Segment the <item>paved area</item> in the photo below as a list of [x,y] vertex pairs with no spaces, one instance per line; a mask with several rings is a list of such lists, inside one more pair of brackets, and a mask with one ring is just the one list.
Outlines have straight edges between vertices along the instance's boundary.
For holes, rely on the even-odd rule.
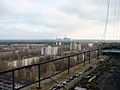
[[117,55],[112,55],[111,60],[112,65],[108,71],[103,73],[103,74],[99,79],[99,84],[100,90],[120,90],[120,54],[115,54]]

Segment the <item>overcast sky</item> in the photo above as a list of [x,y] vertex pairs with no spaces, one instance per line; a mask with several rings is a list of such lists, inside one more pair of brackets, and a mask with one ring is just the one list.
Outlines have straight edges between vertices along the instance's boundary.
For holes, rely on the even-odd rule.
[[[55,39],[56,37],[60,38],[65,36],[65,34],[69,37],[75,39],[101,39],[104,30],[106,15],[107,4],[106,0],[0,0],[0,39]],[[120,30],[116,31],[114,29],[114,23],[113,25],[114,17],[113,9],[114,7],[114,0],[111,0],[110,8],[109,21],[107,30],[106,39],[114,39],[118,38],[118,34],[120,37]],[[116,36],[113,35],[115,34]]]

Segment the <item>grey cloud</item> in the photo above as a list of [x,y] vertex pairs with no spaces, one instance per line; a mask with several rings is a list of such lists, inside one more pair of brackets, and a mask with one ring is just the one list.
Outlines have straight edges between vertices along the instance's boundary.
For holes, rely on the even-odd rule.
[[[6,0],[1,0],[2,3],[0,3],[0,30],[2,31],[0,34],[0,35],[2,38],[6,38],[11,36],[11,38],[16,38],[14,37],[20,38],[24,37],[25,38],[41,38],[45,37],[50,38],[48,37],[53,38],[59,33],[61,33],[60,36],[62,36],[66,33],[72,37],[77,36],[82,36],[81,32],[82,33],[84,33],[85,38],[87,38],[92,36],[94,35],[90,33],[89,35],[85,33],[89,30],[92,32],[98,33],[98,31],[102,32],[101,31],[101,27],[104,27],[104,25],[106,17],[106,9],[107,5],[106,4],[106,0],[52,0],[51,2],[48,0],[37,1],[33,0],[22,0],[17,2],[17,0],[10,0],[12,1]],[[113,23],[114,13],[113,15],[114,5],[113,0],[111,3],[110,13],[109,24],[112,25]],[[9,31],[9,35],[6,35],[6,31],[8,33]],[[99,30],[94,30],[92,29],[96,29],[96,28]],[[25,35],[23,34],[26,33]],[[53,34],[54,32],[54,36]]]

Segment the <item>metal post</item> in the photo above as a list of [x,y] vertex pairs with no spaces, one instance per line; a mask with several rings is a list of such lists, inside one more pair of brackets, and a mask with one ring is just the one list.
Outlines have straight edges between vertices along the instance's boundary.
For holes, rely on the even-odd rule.
[[41,74],[40,67],[40,63],[38,66],[38,73],[39,77],[38,75],[39,81],[38,89],[41,89]]
[[99,59],[99,48],[97,51],[97,59]]
[[96,50],[93,51],[94,57],[95,59],[96,57]]
[[70,74],[70,55],[68,58],[68,74]]
[[77,61],[79,61],[79,55],[77,55]]
[[15,78],[14,69],[12,72],[12,90],[15,90]]
[[90,51],[88,52],[89,56],[89,63],[90,65],[91,54],[90,56],[91,52]]

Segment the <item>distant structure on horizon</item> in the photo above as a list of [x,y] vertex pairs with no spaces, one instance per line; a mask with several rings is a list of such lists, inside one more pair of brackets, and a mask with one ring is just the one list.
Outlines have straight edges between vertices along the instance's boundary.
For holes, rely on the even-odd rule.
[[66,34],[64,38],[56,38],[57,41],[62,41],[69,42],[73,40],[71,38],[67,38]]

